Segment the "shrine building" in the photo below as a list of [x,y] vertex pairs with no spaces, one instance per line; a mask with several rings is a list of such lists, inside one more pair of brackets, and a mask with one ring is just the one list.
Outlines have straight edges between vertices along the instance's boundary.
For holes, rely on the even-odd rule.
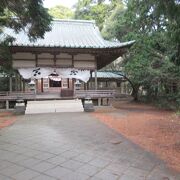
[[23,31],[16,33],[11,29],[6,29],[5,33],[15,38],[10,47],[13,59],[12,63],[12,67],[18,71],[19,75],[19,86],[21,91],[29,91],[28,84],[35,83],[35,90],[37,94],[56,92],[59,92],[61,97],[66,96],[74,96],[74,87],[79,82],[84,82],[84,89],[88,90],[88,82],[94,73],[94,90],[97,90],[97,85],[98,81],[97,76],[97,71],[109,64],[127,52],[127,51],[134,42],[134,41],[125,42],[113,41],[106,41],[101,35],[99,30],[94,21],[80,20],[54,20],[51,25],[52,27],[51,31],[45,33],[44,39],[37,39],[37,41],[30,41],[26,33]]

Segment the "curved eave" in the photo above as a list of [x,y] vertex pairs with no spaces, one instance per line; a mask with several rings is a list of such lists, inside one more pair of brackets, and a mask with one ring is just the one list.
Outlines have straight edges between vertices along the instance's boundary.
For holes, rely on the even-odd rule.
[[118,53],[118,51],[120,51],[125,48],[129,48],[133,45],[135,41],[131,41],[127,43],[123,43],[118,46],[99,47],[83,46],[74,47],[70,46],[38,46],[32,45],[34,46],[26,45],[20,45],[14,44],[16,45],[11,45],[10,48],[14,51],[27,51],[31,52],[31,51],[36,52],[43,51],[41,52],[47,51],[45,52],[59,51],[63,52],[68,51],[66,52],[72,51],[83,53],[81,52],[90,52],[90,51],[94,52],[113,53]]
[[107,47],[62,47],[52,46],[54,47],[49,46],[43,47],[45,46],[10,46],[11,52],[14,53],[19,52],[23,52],[44,53],[56,53],[54,54],[65,53],[73,54],[82,53],[87,53],[92,54],[96,56],[97,64],[97,68],[98,70],[109,64],[119,57],[126,53],[129,48],[135,43],[135,41],[131,41],[130,43],[123,44],[123,45]]

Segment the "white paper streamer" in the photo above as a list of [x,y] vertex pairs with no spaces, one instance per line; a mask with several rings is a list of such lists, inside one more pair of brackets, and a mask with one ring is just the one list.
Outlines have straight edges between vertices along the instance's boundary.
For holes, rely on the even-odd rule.
[[39,67],[35,68],[22,68],[18,69],[19,73],[21,74],[24,79],[28,79],[32,78],[33,79],[37,79],[44,78],[50,76],[55,72],[57,73],[59,78],[73,78],[81,80],[85,82],[87,82],[89,80],[90,76],[90,71],[88,70],[81,70],[69,68],[65,69],[61,68],[53,69],[55,68],[44,68]]

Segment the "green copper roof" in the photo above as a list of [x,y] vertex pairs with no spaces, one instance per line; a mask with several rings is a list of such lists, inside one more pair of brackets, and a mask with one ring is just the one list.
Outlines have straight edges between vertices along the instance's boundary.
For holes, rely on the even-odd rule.
[[[123,76],[115,73],[114,72],[106,71],[97,71],[97,78],[113,78],[111,79],[115,78],[113,79],[119,79],[123,78]],[[94,78],[95,77],[95,73],[93,71],[92,73],[92,77]]]
[[11,29],[7,29],[6,28],[5,33],[15,37],[16,40],[14,41],[12,45],[15,46],[20,46],[41,47],[53,47],[80,48],[118,48],[130,45],[134,43],[134,41],[124,42],[125,43],[107,41],[103,39],[100,33],[98,28],[95,24],[95,21],[73,20],[54,20],[52,23],[52,29],[50,32],[46,32],[44,38],[45,39],[38,39],[38,40],[34,42],[30,42],[28,38],[28,37],[24,31],[19,32],[18,34],[16,33]]

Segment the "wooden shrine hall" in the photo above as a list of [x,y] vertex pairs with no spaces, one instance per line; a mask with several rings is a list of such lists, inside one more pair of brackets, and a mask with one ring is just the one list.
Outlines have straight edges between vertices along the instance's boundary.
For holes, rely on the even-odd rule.
[[[39,39],[32,43],[25,32],[23,31],[16,33],[11,29],[6,29],[5,33],[15,38],[10,47],[13,59],[12,64],[13,68],[18,71],[19,75],[20,90],[23,92],[31,92],[33,83],[35,92],[37,94],[49,93],[56,92],[60,93],[60,97],[73,97],[77,82],[85,82],[84,90],[88,90],[86,85],[92,76],[92,72],[94,72],[94,91],[97,91],[97,85],[98,81],[97,76],[97,71],[112,62],[119,57],[123,55],[134,42],[135,41],[124,42],[122,43],[118,41],[107,41],[102,37],[98,28],[95,24],[95,21],[77,20],[54,20],[52,23],[52,27],[51,31],[45,33],[44,39]],[[10,87],[10,92],[12,92],[12,87]]]

